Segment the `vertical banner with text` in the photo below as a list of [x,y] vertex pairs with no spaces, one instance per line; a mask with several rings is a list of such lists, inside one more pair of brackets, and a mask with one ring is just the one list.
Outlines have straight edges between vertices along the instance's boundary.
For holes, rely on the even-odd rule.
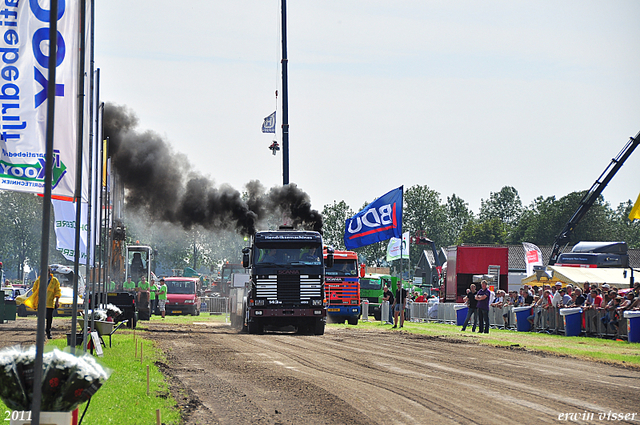
[[49,18],[48,1],[28,0],[6,0],[0,22],[0,105],[0,189],[37,193],[43,193],[46,137],[48,59],[51,52],[56,53],[56,80],[55,93],[56,99],[52,193],[54,197],[72,199],[75,189],[78,107],[79,13],[77,0],[59,1],[57,15],[57,45],[53,49],[49,42]]
[[[76,203],[54,199],[52,202],[54,213],[55,221],[54,221],[56,238],[57,242],[56,247],[67,260],[73,261],[75,252],[76,213]],[[79,260],[80,264],[87,264],[87,203],[82,202],[81,207],[80,251]]]

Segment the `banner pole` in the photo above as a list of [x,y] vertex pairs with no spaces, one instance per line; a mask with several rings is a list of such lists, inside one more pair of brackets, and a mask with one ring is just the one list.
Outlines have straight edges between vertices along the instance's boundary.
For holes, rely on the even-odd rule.
[[[40,280],[38,298],[37,332],[36,339],[36,355],[34,365],[34,383],[41,383],[43,374],[43,358],[45,331],[45,319],[47,303],[47,290],[49,277],[48,268],[52,183],[55,114],[56,78],[57,55],[49,53],[48,62],[47,107],[46,136],[45,164],[43,209],[40,264]],[[51,0],[49,15],[49,46],[57,46],[57,22],[58,0]],[[42,396],[42,385],[34,385],[32,403],[32,425],[39,425]]]
[[72,305],[71,337],[69,343],[71,349],[71,353],[75,355],[76,344],[77,310],[79,267],[80,245],[82,222],[82,184],[83,150],[84,116],[85,94],[85,67],[86,47],[85,42],[86,20],[86,0],[81,0],[79,5],[80,27],[79,35],[80,49],[78,88],[78,122],[76,146],[76,178],[75,197],[76,211],[75,222],[74,269],[73,291],[74,297]]

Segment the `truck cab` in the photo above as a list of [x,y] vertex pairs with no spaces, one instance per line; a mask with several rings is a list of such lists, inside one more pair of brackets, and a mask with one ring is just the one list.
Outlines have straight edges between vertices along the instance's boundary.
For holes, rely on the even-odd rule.
[[[352,251],[334,251],[334,262],[333,266],[325,269],[325,286],[327,301],[327,319],[334,323],[343,323],[346,321],[351,325],[357,325],[361,315],[360,298],[360,285],[359,281],[360,269],[358,265],[358,258],[356,253]],[[324,255],[325,260],[328,254],[325,248]]]
[[179,314],[196,316],[200,314],[200,307],[199,286],[200,282],[198,277],[168,277],[163,279],[167,287],[167,299],[165,307],[167,314]]
[[247,284],[244,312],[244,324],[249,333],[261,333],[267,328],[273,329],[293,327],[300,333],[324,334],[326,321],[325,288],[325,261],[328,267],[333,265],[333,250],[331,249],[327,259],[323,260],[323,246],[321,234],[313,231],[299,231],[285,228],[278,231],[264,231],[254,234],[252,246],[243,249],[243,267],[250,269],[250,278]]
[[394,283],[398,280],[390,275],[374,273],[367,273],[360,278],[360,294],[362,300],[367,300],[369,304],[369,314],[373,314],[375,320],[381,320],[381,306],[383,298],[385,284],[395,295],[395,287]]

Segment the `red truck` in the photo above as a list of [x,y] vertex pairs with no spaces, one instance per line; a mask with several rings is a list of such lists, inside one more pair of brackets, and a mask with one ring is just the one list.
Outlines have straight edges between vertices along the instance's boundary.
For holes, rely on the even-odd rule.
[[167,288],[166,314],[189,314],[195,316],[200,315],[200,282],[198,278],[192,277],[168,277],[164,279]]
[[[334,266],[325,269],[325,289],[327,300],[327,319],[334,323],[343,323],[346,321],[351,325],[357,325],[361,314],[360,299],[360,292],[358,258],[356,253],[352,251],[334,251]],[[327,252],[325,248],[324,254],[324,258],[327,259]]]
[[499,266],[499,272],[494,274],[498,276],[494,282],[489,282],[489,286],[495,286],[494,290],[500,289],[508,291],[508,247],[465,246],[455,246],[447,248],[447,261],[446,282],[444,288],[440,288],[440,302],[453,302],[462,303],[467,290],[473,282],[474,275],[486,275],[491,274],[489,269],[497,271]]

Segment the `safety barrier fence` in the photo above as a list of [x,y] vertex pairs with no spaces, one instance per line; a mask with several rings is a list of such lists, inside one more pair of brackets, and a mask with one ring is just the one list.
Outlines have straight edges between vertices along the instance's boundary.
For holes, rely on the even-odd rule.
[[[612,312],[596,309],[585,309],[581,314],[581,325],[580,334],[594,337],[626,339],[628,334],[627,319],[621,314],[617,318]],[[466,314],[463,304],[447,303],[425,303],[409,302],[406,312],[406,319],[412,321],[457,324],[458,309],[462,308]],[[553,308],[532,307],[526,316],[532,319],[531,331],[565,335],[565,323],[559,309]],[[517,329],[516,315],[512,306],[504,306],[500,308],[490,306],[489,315],[490,328],[513,330]],[[207,312],[211,314],[228,314],[229,310],[228,297],[201,297],[201,312]],[[389,305],[386,301],[381,304],[381,320],[385,323],[388,319]],[[373,320],[373,315],[368,313],[368,303],[362,303],[362,320]],[[473,317],[469,327],[473,326]]]
[[229,310],[227,297],[201,297],[201,313],[207,312],[211,314],[227,314]]
[[[608,338],[626,338],[628,333],[627,320],[621,313],[618,318],[611,312],[598,309],[586,309],[581,313],[581,335]],[[457,324],[457,310],[455,306],[461,307],[464,305],[451,303],[418,303],[414,302],[409,304],[407,311],[408,317],[411,321],[425,321],[442,323]],[[541,307],[532,307],[528,315],[533,321],[530,331],[554,334],[565,334],[565,324],[559,308],[545,309]],[[490,306],[489,315],[490,328],[517,330],[516,315],[513,310],[513,306],[504,306],[500,308]]]

